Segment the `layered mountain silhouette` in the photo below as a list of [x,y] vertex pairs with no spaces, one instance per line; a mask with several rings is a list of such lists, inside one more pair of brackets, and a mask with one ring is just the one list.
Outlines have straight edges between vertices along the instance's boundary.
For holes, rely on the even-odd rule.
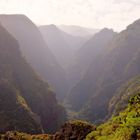
[[65,32],[75,36],[79,36],[89,38],[95,34],[95,33],[99,32],[100,29],[87,28],[85,27],[73,25],[62,25],[58,26],[58,27]]
[[[90,79],[84,80],[86,79],[81,79],[87,74],[87,70],[92,66],[90,65],[97,63],[100,58],[104,53],[104,52],[107,48],[109,43],[117,33],[116,34],[113,30],[105,28],[106,29],[102,29],[99,33],[97,33],[82,46],[77,52],[75,62],[69,69],[69,76],[68,74],[69,79],[69,83],[71,86],[71,87],[75,86],[71,91],[67,97],[73,107],[73,105],[77,108],[81,107],[81,105],[84,105],[87,100],[91,95],[89,92],[86,92],[86,95],[84,91],[89,90],[88,87],[84,87],[82,84],[86,83],[86,86],[90,83]],[[79,87],[79,86],[81,83],[81,87],[82,88],[77,91]],[[78,96],[80,96],[80,102]],[[93,73],[95,72],[93,71],[92,71]],[[80,83],[79,82],[80,80]]]
[[78,36],[74,36],[63,31],[58,28],[57,26],[53,25],[47,25],[45,26],[40,26],[39,28],[48,46],[51,50],[55,56],[59,63],[65,69],[66,73],[68,69],[72,62],[76,51],[85,43],[87,39],[84,37]]
[[[37,139],[48,140],[99,140],[103,139],[112,140],[139,140],[140,138],[140,20],[137,20],[120,33],[116,33],[111,29],[104,28],[99,32],[93,35],[93,30],[75,26],[67,26],[59,27],[54,25],[42,26],[38,27],[29,19],[23,15],[0,15],[0,134],[0,139],[7,140],[33,140]],[[65,108],[57,102],[56,96],[65,106]],[[70,120],[66,122],[67,118],[77,119],[79,120]]]
[[112,39],[108,46],[104,51],[98,58],[95,63],[92,63],[86,74],[83,78],[71,91],[71,105],[72,103],[74,109],[79,110],[83,109],[82,110],[83,114],[85,114],[86,118],[91,121],[95,121],[100,122],[100,120],[104,119],[105,117],[108,113],[108,107],[110,99],[115,95],[118,88],[125,82],[132,77],[138,75],[140,71],[139,66],[139,59],[140,53],[139,55],[140,45],[139,47],[140,41],[140,20],[137,20],[137,21],[127,27],[127,29],[121,32]]
[[25,60],[22,55],[19,48],[19,44],[15,38],[5,29],[0,24],[0,132],[2,133],[8,131],[15,130],[23,132],[32,133],[42,133],[43,131],[47,132],[51,132],[55,131],[66,118],[66,114],[64,108],[57,103],[54,93],[50,90],[50,86],[39,77]]
[[57,97],[61,98],[61,94],[64,94],[66,90],[67,87],[65,75],[65,71],[63,69],[58,63],[55,57],[50,50],[46,44],[38,28],[30,19],[23,15],[0,15],[0,21],[5,28],[18,40],[22,54],[25,58],[32,66],[41,77],[45,80],[49,82],[49,83],[54,89],[57,95]]

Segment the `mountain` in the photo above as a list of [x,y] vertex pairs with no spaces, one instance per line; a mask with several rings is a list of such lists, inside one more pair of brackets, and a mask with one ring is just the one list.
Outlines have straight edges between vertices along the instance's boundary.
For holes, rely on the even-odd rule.
[[65,32],[75,36],[79,36],[89,38],[95,34],[95,33],[99,32],[100,29],[96,29],[83,27],[74,25],[62,25],[58,26],[58,27]]
[[73,61],[74,54],[84,43],[87,39],[83,37],[70,35],[71,34],[66,33],[58,28],[57,26],[53,25],[43,25],[45,26],[40,26],[39,28],[48,46],[51,50],[55,56],[61,66],[67,71],[68,68],[71,63],[72,59]]
[[[140,55],[140,20],[137,20],[126,28],[125,30],[117,34],[113,32],[114,36],[107,43],[104,47],[105,47],[92,61],[86,73],[77,85],[71,90],[75,91],[73,95],[72,109],[77,112],[77,117],[92,122],[88,123],[84,121],[76,120],[66,122],[58,131],[57,128],[65,121],[66,113],[64,108],[58,104],[54,94],[48,83],[40,79],[39,75],[37,75],[31,67],[29,63],[28,64],[20,51],[20,46],[14,37],[5,29],[0,24],[0,133],[0,139],[17,140],[32,140],[36,139],[49,140],[72,140],[76,139],[83,140],[140,140],[140,69],[139,65]],[[34,133],[40,133],[44,131],[48,133],[57,130],[54,134],[39,134],[35,135]],[[21,133],[23,131],[31,134]],[[93,122],[97,124],[97,126],[93,125]],[[105,34],[102,39],[102,41],[105,37]],[[79,106],[75,103],[80,103]]]
[[[88,73],[90,77],[95,75],[98,77],[96,81],[96,85],[92,85],[92,88],[90,92],[94,90],[93,95],[89,102],[84,108],[83,110],[87,110],[86,115],[90,117],[90,120],[102,120],[108,113],[108,103],[111,98],[116,94],[117,94],[117,91],[120,86],[131,78],[136,76],[140,73],[139,64],[140,56],[139,52],[140,48],[139,43],[140,37],[139,39],[140,31],[140,20],[137,20],[132,24],[127,27],[127,29],[118,34],[112,41],[109,46],[105,54],[102,58],[98,63],[98,65],[92,65],[92,67],[90,71],[92,72],[95,66],[98,71],[97,73]],[[92,79],[93,82],[96,79]],[[92,113],[96,112],[95,115]]]
[[50,90],[50,86],[39,77],[25,60],[22,55],[19,48],[19,44],[16,40],[5,28],[0,25],[0,132],[2,133],[7,131],[16,130],[21,132],[34,133],[40,133],[44,130],[46,132],[52,132],[56,130],[66,118],[66,114],[64,108],[58,104],[54,93]]
[[42,128],[40,123],[39,118],[36,114],[32,112],[30,108],[28,107],[27,103],[23,97],[19,94],[19,90],[18,90],[5,79],[2,79],[0,83],[0,99],[1,97],[0,106],[1,106],[0,109],[1,113],[0,118],[0,132],[3,133],[10,130],[15,130],[31,133],[40,133],[42,132]]
[[65,73],[62,67],[59,65],[54,56],[46,44],[38,28],[30,19],[23,15],[0,15],[0,21],[5,28],[18,40],[22,54],[25,58],[32,66],[40,76],[50,84],[54,89],[56,91],[57,97],[61,97],[61,94],[64,94],[67,86],[66,83]]
[[88,134],[86,138],[86,140],[99,140],[103,139],[110,140],[139,140],[140,138],[140,103],[140,95],[139,91],[136,95],[132,96],[131,97],[127,106],[122,112],[120,112],[118,116],[115,116],[111,119],[98,127],[97,127],[96,131],[94,131]]
[[[67,98],[70,103],[72,103],[72,106],[76,106],[73,108],[78,108],[82,105],[80,104],[85,104],[85,102],[90,95],[88,95],[88,91],[85,96],[85,87],[82,88],[82,85],[81,88],[78,92],[77,89],[79,84],[83,84],[81,83],[78,84],[78,83],[84,76],[89,68],[92,64],[92,63],[96,63],[100,58],[108,46],[109,43],[117,33],[116,34],[113,30],[105,28],[106,29],[102,29],[99,33],[97,33],[91,38],[77,51],[76,58],[74,62],[75,62],[69,69],[69,75],[68,73],[69,79],[69,83],[71,86],[71,87],[75,86],[70,92]],[[90,81],[90,79],[85,80],[84,78],[83,82],[87,82],[85,84],[87,85]],[[78,96],[80,96],[80,102]]]
[[[140,81],[140,77],[138,77],[134,79],[130,83],[124,84],[128,87],[130,92],[132,93],[127,100],[126,107],[121,110],[118,115],[113,116],[107,121],[100,125],[96,126],[87,122],[78,120],[70,121],[66,122],[61,128],[59,131],[58,131],[53,135],[44,134],[40,135],[31,135],[23,133],[16,132],[8,132],[4,134],[0,135],[1,138],[19,140],[19,139],[30,140],[36,139],[49,140],[84,140],[82,139],[89,140],[139,140],[140,138],[140,95],[139,90],[135,91],[135,87],[138,90],[140,85],[136,82]],[[123,90],[118,91],[124,93],[119,95],[121,96],[119,97],[124,97],[127,92],[128,89],[123,89]]]
[[[140,20],[137,20],[132,24],[127,27],[127,29],[121,32],[113,38],[106,49],[103,54],[99,56],[97,61],[91,65],[83,79],[72,89],[73,98],[72,96],[73,102],[71,102],[75,107],[77,110],[77,106],[76,102],[81,103],[79,107],[78,105],[78,110],[83,110],[80,112],[83,112],[88,120],[96,122],[99,122],[105,118],[108,113],[108,104],[111,98],[117,93],[117,89],[124,83],[129,79],[139,74],[140,72],[139,64],[140,56],[139,51],[140,53]],[[81,97],[79,102],[79,100],[80,99],[76,97]]]
[[117,92],[119,92],[113,96],[109,103],[108,110],[109,111],[108,118],[113,114],[113,115],[117,115],[126,108],[130,98],[133,96],[137,95],[139,93],[140,89],[140,76],[137,76],[133,78],[126,83],[121,86],[118,90]]

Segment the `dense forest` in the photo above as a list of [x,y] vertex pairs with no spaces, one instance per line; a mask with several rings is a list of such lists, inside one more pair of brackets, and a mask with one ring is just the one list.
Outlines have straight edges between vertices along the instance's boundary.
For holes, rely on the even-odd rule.
[[32,22],[29,18],[24,15],[0,15],[0,139],[5,140],[91,140],[140,140],[140,54],[140,20],[135,21],[124,30],[120,32],[116,32],[111,29],[105,28],[97,30],[74,26],[62,26],[50,25],[38,26]]

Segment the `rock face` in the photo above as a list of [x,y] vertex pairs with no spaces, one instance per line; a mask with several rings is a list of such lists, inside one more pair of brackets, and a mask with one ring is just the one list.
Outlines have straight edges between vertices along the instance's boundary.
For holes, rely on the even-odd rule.
[[0,15],[0,21],[5,28],[14,36],[19,43],[22,54],[25,58],[31,65],[35,70],[42,78],[43,79],[48,82],[51,86],[55,90],[57,95],[61,94],[62,92],[64,95],[65,91],[66,86],[67,87],[65,75],[65,72],[61,66],[59,65],[54,56],[46,44],[38,28],[30,19],[23,15]]
[[0,132],[6,132],[4,131],[14,130],[21,131],[29,133],[41,133],[43,129],[46,132],[52,132],[56,130],[65,119],[66,116],[64,108],[59,105],[56,100],[55,95],[50,89],[50,87],[47,83],[40,79],[40,77],[35,73],[31,67],[25,60],[22,56],[19,49],[19,45],[15,38],[5,29],[0,24]]

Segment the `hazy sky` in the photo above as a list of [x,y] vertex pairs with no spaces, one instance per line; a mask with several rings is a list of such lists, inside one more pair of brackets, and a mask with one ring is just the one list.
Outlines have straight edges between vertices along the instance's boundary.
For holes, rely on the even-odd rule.
[[123,29],[129,24],[135,20],[140,18],[140,0],[0,0],[0,14],[24,14],[26,15],[37,24],[55,24],[59,25],[62,24],[73,25],[77,25],[95,28],[100,28],[107,27],[112,28],[119,31]]

